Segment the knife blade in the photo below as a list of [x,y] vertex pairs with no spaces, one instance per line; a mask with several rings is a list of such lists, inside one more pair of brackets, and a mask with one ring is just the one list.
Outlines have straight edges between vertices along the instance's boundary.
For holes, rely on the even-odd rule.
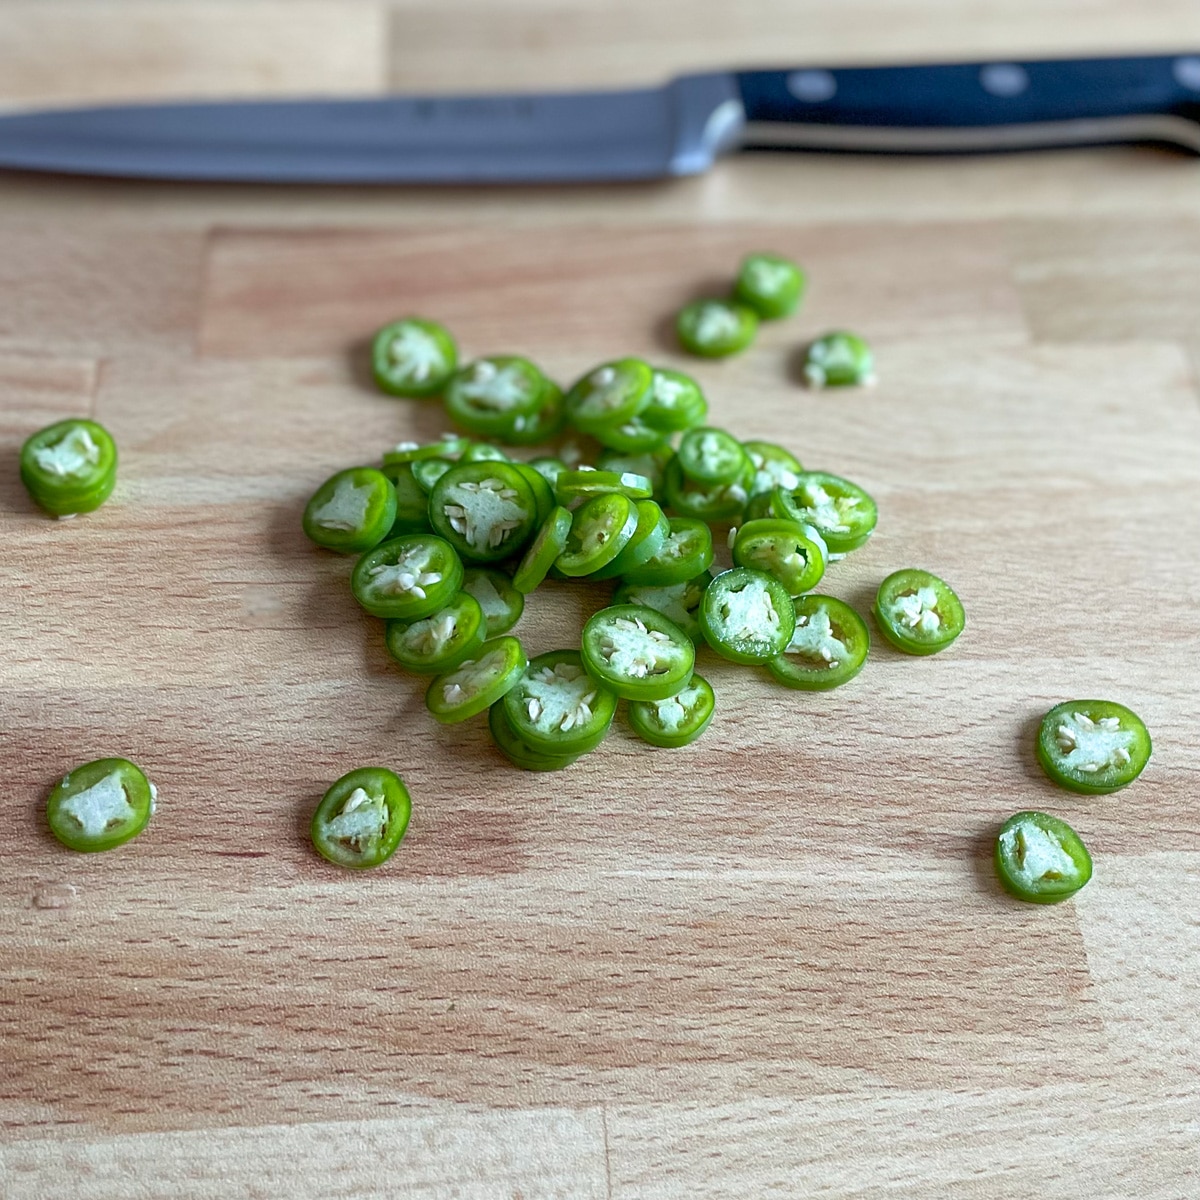
[[777,69],[688,75],[654,88],[576,93],[148,104],[11,113],[0,118],[0,169],[172,180],[339,184],[559,183],[643,180],[704,172],[719,156],[736,150],[782,149],[916,153],[952,153],[1137,142],[1166,142],[1200,154],[1200,55],[1172,55],[873,67]]

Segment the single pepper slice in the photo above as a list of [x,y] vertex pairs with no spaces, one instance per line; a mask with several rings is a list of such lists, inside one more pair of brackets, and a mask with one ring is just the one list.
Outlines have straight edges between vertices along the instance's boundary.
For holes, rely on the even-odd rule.
[[651,608],[663,614],[688,635],[696,645],[704,641],[697,615],[705,591],[713,577],[710,571],[706,570],[689,581],[662,586],[631,584],[627,580],[614,592],[613,605],[632,604]]
[[396,520],[398,503],[396,490],[390,479],[379,470],[367,467],[357,467],[339,472],[324,482],[307,502],[302,519],[302,526],[307,537],[317,545],[343,553],[360,553],[374,547],[387,537]]
[[58,518],[96,510],[110,495],[115,485],[117,465],[117,447],[108,431],[94,421],[79,418],[61,421],[39,430],[26,440],[20,452],[20,477],[31,497],[43,510]]
[[385,635],[386,648],[393,659],[409,670],[419,674],[438,674],[451,670],[476,653],[487,637],[487,627],[481,607],[476,599],[466,591],[460,591],[445,606],[429,616],[411,622],[389,621]]
[[640,414],[641,419],[647,426],[665,433],[683,431],[703,424],[708,412],[708,405],[700,386],[693,378],[683,373],[666,368],[654,368],[649,401]]
[[995,864],[1001,883],[1010,894],[1023,901],[1042,904],[1057,903],[1078,892],[1092,877],[1092,860],[1084,844],[1072,828],[1062,820],[1042,812],[1025,811],[1016,813],[1005,822],[998,834],[995,851]]
[[944,649],[960,635],[965,625],[965,615],[961,602],[949,585],[935,575],[920,569],[905,569],[893,573],[883,580],[878,590],[874,610],[877,622],[888,641],[903,652],[919,655],[929,655]]
[[783,653],[792,638],[795,625],[795,612],[792,599],[779,581],[760,571],[744,568],[736,568],[717,575],[706,589],[699,613],[699,621],[706,640],[717,653],[732,661],[745,664],[765,663]]
[[536,526],[540,526],[547,518],[556,506],[553,488],[539,472],[527,463],[515,461],[512,465],[527,482],[535,498]]
[[440,394],[457,367],[457,350],[454,340],[444,327],[426,319],[410,317],[385,326],[375,334],[372,346],[372,369],[377,386],[387,394],[402,397],[419,398]]
[[460,589],[464,576],[463,565],[453,547],[442,538],[429,534],[410,534],[391,539],[363,555],[356,565],[351,577],[351,588],[356,599],[367,612],[379,617],[411,621],[430,615],[443,607]]
[[543,753],[521,739],[507,717],[503,702],[497,702],[489,708],[488,724],[493,740],[500,751],[511,763],[521,769],[535,771],[548,771],[561,770],[575,762],[580,755],[563,755]]
[[677,315],[676,328],[680,344],[689,352],[702,357],[724,357],[740,352],[751,344],[757,332],[758,317],[753,309],[743,304],[719,299],[703,299],[685,306]]
[[866,622],[849,605],[831,596],[809,594],[794,599],[795,627],[788,644],[781,653],[766,664],[773,677],[780,683],[795,690],[814,691],[829,690],[848,682],[861,671],[868,657],[870,637]]
[[779,486],[790,492],[797,487],[803,468],[798,458],[784,448],[766,441],[752,440],[741,443],[750,459],[755,473],[750,487],[751,499],[772,491]]
[[560,505],[569,506],[575,502],[607,494],[617,493],[635,500],[649,498],[653,492],[653,485],[647,477],[631,472],[617,472],[586,467],[569,469],[559,474],[554,486],[555,498]]
[[376,868],[392,856],[406,832],[411,814],[411,798],[401,778],[385,767],[363,767],[343,775],[325,793],[312,818],[311,836],[315,849],[328,861],[344,868],[359,870]]
[[592,436],[605,448],[623,453],[641,453],[656,450],[668,445],[669,435],[646,423],[640,414],[621,422],[608,424],[590,430]]
[[539,368],[528,359],[518,356],[492,356],[476,360],[455,374],[445,388],[444,401],[447,413],[463,428],[474,434],[504,438],[518,428],[517,418],[534,419],[539,413],[549,382]]
[[779,580],[793,598],[814,588],[824,575],[828,550],[819,534],[809,526],[804,526],[795,522],[766,518],[748,521],[737,529],[732,551],[735,565],[765,572]]
[[466,569],[462,589],[474,596],[481,606],[486,623],[486,637],[493,638],[507,632],[516,625],[523,613],[526,597],[505,574],[495,569],[475,567]]
[[563,575],[574,577],[590,575],[612,562],[632,538],[639,525],[639,513],[635,503],[625,496],[615,492],[591,498],[575,511],[566,545],[554,564]]
[[521,679],[505,695],[502,702],[508,722],[517,737],[535,751],[546,755],[577,756],[593,749],[605,738],[615,714],[618,698],[614,692],[598,684],[584,668],[579,651],[559,650],[540,655],[530,661]]
[[855,334],[846,332],[832,332],[814,340],[806,349],[801,368],[805,381],[810,388],[838,387],[874,384],[873,354],[866,342]]
[[653,371],[648,364],[637,358],[626,358],[597,366],[581,378],[568,390],[565,400],[568,419],[582,432],[590,433],[608,426],[620,425],[636,416],[649,402]]
[[600,684],[624,698],[632,700],[660,700],[676,694],[690,682],[694,668],[695,646],[686,634],[660,613],[652,609],[631,605],[604,608],[587,620],[582,633],[582,661],[589,674]]
[[429,497],[429,515],[434,528],[467,559],[482,562],[499,560],[519,552],[535,527],[537,519],[537,501],[529,482],[514,464],[489,461],[456,464],[438,479]]
[[138,766],[123,758],[108,758],[87,763],[70,771],[51,790],[47,804],[47,818],[50,829],[57,840],[70,849],[81,852],[99,852],[112,849],[128,841],[144,829],[155,809],[157,791]]
[[709,526],[701,521],[686,517],[671,517],[669,521],[669,532],[659,551],[640,566],[628,572],[625,577],[626,582],[633,585],[661,587],[684,583],[699,576],[712,565],[714,557],[713,537]]
[[444,724],[459,723],[481,712],[502,698],[520,679],[527,665],[527,658],[519,640],[512,636],[502,636],[486,642],[480,648],[477,658],[465,661],[453,671],[435,677],[426,692],[426,704],[435,719]]
[[701,427],[687,431],[682,437],[677,452],[680,469],[689,480],[706,485],[733,484],[744,479],[752,465],[741,442],[724,430],[712,427]]
[[843,478],[825,472],[807,471],[799,475],[796,487],[789,491],[779,487],[772,495],[773,513],[813,527],[821,536],[832,555],[844,554],[860,547],[868,540],[877,523],[877,509],[874,501],[861,487]]
[[1141,774],[1151,756],[1152,742],[1146,726],[1134,712],[1119,703],[1101,700],[1074,700],[1057,705],[1046,714],[1039,727],[1036,748],[1038,760],[1052,781],[1073,791],[1092,794],[1107,794],[1128,785]]
[[743,259],[734,288],[734,298],[753,309],[762,320],[783,318],[792,314],[798,306],[805,287],[805,275],[793,261],[778,255],[760,252],[748,255]]
[[423,444],[410,440],[397,443],[393,449],[384,453],[383,462],[385,466],[397,464],[412,463],[428,458],[456,459],[470,446],[470,439],[459,434],[446,433],[437,441]]
[[526,595],[535,590],[544,580],[550,569],[566,547],[573,520],[572,513],[562,506],[554,508],[540,528],[527,549],[513,577],[513,585],[518,592]]
[[678,748],[689,744],[697,739],[711,723],[715,706],[715,696],[712,688],[702,676],[693,673],[690,683],[673,697],[656,701],[634,701],[630,703],[628,711],[630,725],[640,738],[652,745],[664,748]]
[[510,444],[526,446],[548,441],[559,434],[566,425],[565,396],[560,386],[547,378],[538,408],[531,414],[518,414],[514,419],[511,427],[504,435],[504,440]]

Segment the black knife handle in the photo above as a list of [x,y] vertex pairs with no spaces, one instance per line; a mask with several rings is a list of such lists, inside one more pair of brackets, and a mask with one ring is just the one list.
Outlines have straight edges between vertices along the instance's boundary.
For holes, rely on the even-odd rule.
[[1043,146],[1166,141],[1200,153],[1200,56],[1185,55],[931,65],[746,71],[736,75],[747,120],[743,146],[931,153],[1034,148]]

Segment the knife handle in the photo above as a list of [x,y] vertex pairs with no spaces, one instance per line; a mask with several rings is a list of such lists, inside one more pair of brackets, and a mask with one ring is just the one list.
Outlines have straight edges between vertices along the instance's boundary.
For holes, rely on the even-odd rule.
[[747,122],[741,144],[746,148],[782,147],[854,151],[949,153],[1134,142],[1169,142],[1200,154],[1200,54],[1017,62],[749,71],[736,75]]

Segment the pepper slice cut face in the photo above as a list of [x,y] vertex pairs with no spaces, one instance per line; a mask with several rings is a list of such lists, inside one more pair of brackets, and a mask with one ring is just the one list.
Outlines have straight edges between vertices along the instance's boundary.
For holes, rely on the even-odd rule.
[[1101,700],[1074,700],[1057,705],[1046,714],[1039,727],[1036,746],[1038,760],[1052,781],[1072,791],[1093,794],[1106,794],[1125,787],[1140,775],[1150,759],[1152,748],[1150,735],[1143,721],[1128,708],[1116,702]]
[[775,254],[759,252],[748,255],[742,261],[734,290],[734,298],[751,308],[764,320],[780,319],[792,314],[798,306],[805,287],[805,276],[801,269],[791,260]]
[[595,680],[621,697],[632,700],[660,700],[676,694],[690,682],[694,668],[695,648],[690,638],[671,621],[655,610],[633,605],[607,607],[593,615],[583,627],[581,653],[584,666]]
[[633,501],[621,494],[609,493],[589,500],[575,511],[565,547],[555,564],[562,574],[573,577],[589,575],[611,563],[632,538],[639,525],[639,512]]
[[649,401],[639,416],[646,426],[665,433],[682,431],[703,424],[708,412],[708,405],[700,386],[693,378],[683,373],[666,368],[654,368]]
[[632,536],[616,556],[607,565],[592,573],[592,578],[600,580],[624,575],[642,565],[660,551],[670,531],[669,519],[654,500],[643,499],[636,502],[637,525]]
[[812,388],[860,386],[875,383],[873,356],[871,349],[862,338],[852,333],[837,331],[818,337],[806,349],[801,368],[806,384]]
[[605,448],[624,453],[642,453],[660,449],[669,445],[669,435],[647,424],[639,414],[619,423],[611,423],[591,429],[590,434]]
[[502,698],[520,679],[527,665],[527,658],[519,640],[512,636],[502,636],[486,642],[480,647],[477,657],[464,662],[454,670],[434,678],[426,693],[427,708],[438,721],[444,724],[456,724],[481,712]]
[[108,758],[87,763],[74,769],[55,784],[47,800],[47,818],[50,830],[58,841],[70,849],[86,853],[108,851],[128,841],[144,829],[154,811],[157,791],[138,766],[123,758]]
[[598,366],[579,379],[567,392],[565,402],[568,419],[582,432],[591,433],[609,426],[618,426],[637,416],[648,404],[651,392],[652,370],[648,364],[637,358],[626,358]]
[[508,720],[503,702],[497,702],[489,708],[488,723],[490,732],[498,750],[514,765],[521,769],[533,771],[550,771],[561,770],[575,762],[580,755],[546,754],[536,749],[521,739]]
[[365,610],[375,616],[403,620],[415,620],[438,611],[460,590],[464,576],[463,565],[453,547],[442,538],[429,534],[409,534],[389,540],[361,556],[351,576],[351,588],[356,599]]
[[518,738],[536,752],[551,756],[574,757],[594,749],[607,734],[615,713],[618,699],[616,693],[597,683],[585,669],[579,651],[561,650],[539,655],[530,661],[522,677],[504,697],[502,702],[508,722]]
[[710,724],[715,710],[715,696],[712,688],[703,677],[694,673],[688,685],[673,697],[657,701],[634,701],[630,703],[628,711],[630,725],[640,738],[652,745],[664,748],[680,748],[696,740]]
[[821,535],[831,554],[845,554],[865,544],[877,524],[877,509],[874,501],[861,487],[843,478],[824,472],[807,471],[800,474],[795,488],[790,491],[779,487],[772,495],[772,508],[775,514],[812,527]]
[[754,474],[750,489],[752,499],[780,487],[789,492],[798,486],[799,477],[804,471],[798,458],[789,451],[773,443],[759,440],[750,440],[741,444],[749,457],[754,468]]
[[765,572],[780,581],[792,597],[798,596],[816,586],[825,573],[827,550],[819,534],[813,528],[793,522],[767,518],[748,521],[737,529],[732,552],[735,565]]
[[386,767],[363,767],[343,775],[326,792],[313,815],[310,832],[314,847],[325,859],[343,868],[361,870],[378,867],[393,855],[405,834],[411,815],[411,797],[401,778]]
[[687,478],[677,455],[667,465],[664,472],[664,492],[666,503],[680,515],[707,522],[727,520],[740,516],[749,498],[749,490],[753,476],[753,468],[747,460],[745,473],[735,482],[728,484],[702,484]]
[[711,427],[700,427],[686,432],[681,439],[677,452],[680,468],[685,476],[694,482],[711,485],[728,485],[743,480],[752,464],[741,442],[724,430]]
[[693,579],[675,584],[660,586],[632,584],[626,580],[613,596],[614,605],[632,604],[651,608],[661,613],[673,622],[697,644],[704,641],[697,615],[705,591],[713,577],[710,571],[706,570]]
[[893,573],[883,580],[878,590],[874,608],[877,623],[887,639],[898,649],[910,654],[929,655],[946,648],[961,634],[965,625],[965,615],[962,604],[953,590],[941,579],[924,570],[905,569]]
[[754,310],[744,304],[720,299],[703,299],[685,306],[677,315],[676,328],[678,339],[685,350],[702,357],[725,357],[746,349],[754,341],[758,326],[758,317]]
[[385,635],[385,644],[392,658],[407,669],[419,674],[437,674],[451,670],[476,653],[486,639],[487,629],[482,610],[477,600],[467,592],[461,590],[448,604],[429,616],[411,622],[389,621]]
[[528,359],[520,356],[490,356],[476,360],[454,374],[445,387],[444,400],[446,410],[456,423],[472,434],[505,438],[514,431],[518,431],[539,415],[549,382],[540,369]]
[[396,520],[398,504],[396,489],[390,479],[378,469],[357,467],[339,472],[319,486],[306,505],[302,519],[302,526],[307,537],[317,545],[343,553],[360,553],[373,548],[388,536]]
[[525,595],[515,588],[512,581],[499,570],[485,568],[466,568],[462,589],[474,596],[481,606],[486,623],[486,637],[492,638],[507,632],[516,625],[523,613],[525,602]]
[[1082,841],[1067,823],[1051,815],[1034,811],[1024,811],[1015,814],[1004,823],[996,840],[995,863],[1000,881],[1007,891],[1018,899],[1032,903],[1051,904],[1065,900],[1080,890],[1092,877],[1092,860]]
[[795,690],[814,691],[829,690],[848,682],[862,670],[868,657],[870,642],[869,630],[861,616],[847,604],[831,596],[808,594],[794,600],[795,626],[788,644],[782,653],[767,663],[768,670],[778,682]]
[[512,585],[519,592],[526,595],[534,591],[544,580],[550,569],[565,549],[573,522],[572,512],[560,506],[554,508],[537,533],[527,549],[513,577]]
[[760,571],[744,568],[736,568],[717,575],[706,589],[699,611],[699,621],[706,640],[717,653],[732,661],[745,664],[765,663],[781,654],[790,642],[795,626],[795,614],[792,599],[779,581]]
[[537,501],[530,484],[512,463],[489,461],[456,464],[438,479],[429,497],[429,516],[434,528],[466,559],[481,562],[500,560],[519,552],[535,528],[537,517]]
[[685,517],[671,517],[669,521],[669,531],[659,551],[645,562],[625,575],[626,582],[633,585],[662,587],[686,582],[702,574],[711,566],[714,558],[713,538],[709,526],[701,521]]
[[453,338],[443,326],[423,318],[409,317],[385,326],[376,333],[372,346],[372,368],[376,384],[384,392],[398,397],[419,398],[440,394],[457,367],[457,349]]
[[78,418],[57,422],[31,435],[23,444],[20,454],[20,476],[31,498],[44,510],[57,518],[95,510],[110,496],[115,485],[117,464],[116,445],[108,431],[94,421]]

